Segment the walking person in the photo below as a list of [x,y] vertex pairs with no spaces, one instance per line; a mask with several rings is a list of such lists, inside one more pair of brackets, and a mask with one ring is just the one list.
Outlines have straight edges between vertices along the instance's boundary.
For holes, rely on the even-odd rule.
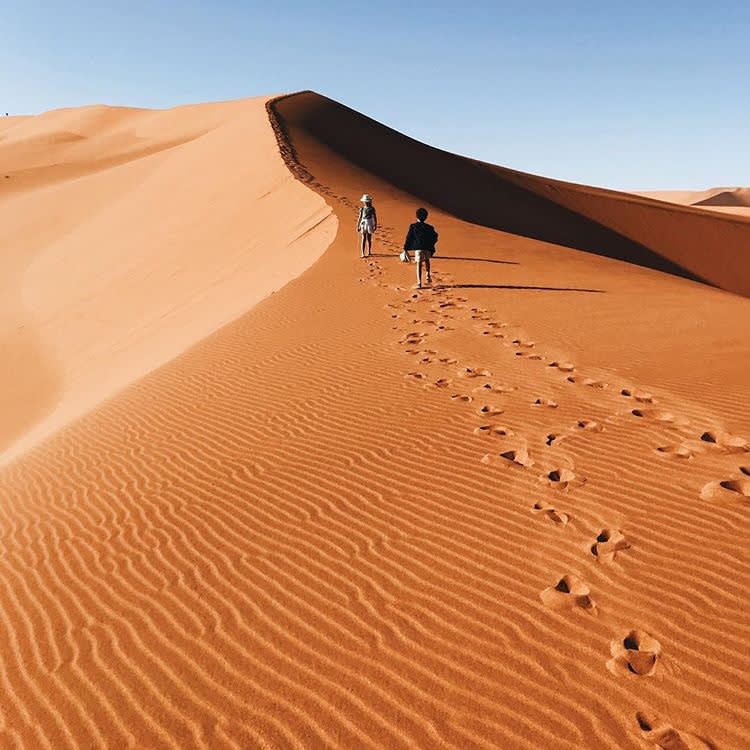
[[431,285],[431,258],[435,251],[435,246],[438,240],[438,233],[432,225],[425,223],[429,212],[424,208],[419,207],[416,212],[417,222],[410,225],[404,245],[405,260],[410,261],[409,251],[413,250],[415,255],[417,282],[417,288],[422,288],[422,276],[423,266],[426,273],[426,283]]
[[363,258],[372,254],[372,237],[377,229],[377,214],[372,202],[372,197],[368,194],[364,194],[361,199],[362,207],[360,208],[357,225],[357,230],[361,235],[360,257]]

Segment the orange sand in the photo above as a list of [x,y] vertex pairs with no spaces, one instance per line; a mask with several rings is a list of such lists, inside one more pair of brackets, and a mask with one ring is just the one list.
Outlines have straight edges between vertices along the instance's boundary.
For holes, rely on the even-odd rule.
[[[287,174],[259,100],[163,112],[76,110],[23,121],[0,139],[4,163],[18,153],[17,188],[1,187],[4,264],[14,262],[13,302],[2,309],[16,357],[12,381],[27,390],[14,400],[13,459],[1,472],[0,620],[2,624],[0,738],[7,747],[590,748],[741,748],[749,733],[748,498],[750,494],[750,300],[683,278],[692,274],[746,290],[750,272],[743,244],[750,222],[493,168],[426,148],[315,94],[280,99],[270,111]],[[433,290],[413,292],[413,268],[397,262],[400,239],[418,204],[426,204],[440,233]],[[382,225],[371,261],[357,259],[354,206],[363,189],[374,195]],[[724,242],[727,262],[716,272],[699,239]],[[151,140],[126,139],[130,118],[142,118]],[[139,325],[129,347],[127,309],[137,303]],[[273,208],[264,209],[257,170],[265,172]],[[279,254],[315,221],[301,248]],[[11,332],[22,318],[30,329],[26,343]],[[163,313],[178,308],[178,324],[164,323]],[[62,133],[84,133],[88,141],[60,139]]]

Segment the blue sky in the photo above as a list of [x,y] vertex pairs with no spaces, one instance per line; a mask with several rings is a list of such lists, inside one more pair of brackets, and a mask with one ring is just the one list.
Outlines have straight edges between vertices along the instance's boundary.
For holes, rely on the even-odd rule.
[[625,189],[693,188],[750,184],[750,44],[750,3],[740,1],[568,2],[391,2],[287,1],[267,2],[162,0],[109,3],[7,0],[0,9],[0,111],[34,113],[57,107],[99,103],[158,107],[312,88],[429,144],[513,168],[579,182]]

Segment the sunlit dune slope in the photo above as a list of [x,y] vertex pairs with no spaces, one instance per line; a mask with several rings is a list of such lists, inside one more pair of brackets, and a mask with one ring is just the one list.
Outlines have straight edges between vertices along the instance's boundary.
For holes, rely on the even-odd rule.
[[52,111],[30,118],[6,118],[0,137],[0,256],[2,295],[0,322],[4,364],[0,386],[0,449],[13,446],[6,459],[44,437],[242,313],[294,276],[321,254],[335,233],[335,221],[323,201],[296,183],[279,157],[261,98],[156,111],[98,106]]

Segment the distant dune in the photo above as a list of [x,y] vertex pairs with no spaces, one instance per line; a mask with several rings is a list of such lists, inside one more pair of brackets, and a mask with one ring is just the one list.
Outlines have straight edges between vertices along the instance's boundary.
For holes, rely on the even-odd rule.
[[[17,121],[0,131],[0,211],[5,465],[0,470],[0,746],[19,748],[470,748],[622,750],[744,748],[750,727],[748,504],[750,493],[750,273],[750,221],[723,213],[547,179],[465,159],[421,144],[318,94],[306,93],[157,111],[99,107],[63,110]],[[414,267],[397,260],[405,232],[421,204],[440,233],[431,288],[414,290]],[[373,194],[380,222],[371,259],[358,259],[356,210],[363,191]]]
[[694,205],[716,207],[750,207],[750,188],[736,188],[731,190],[724,190],[695,203]]
[[700,191],[665,191],[636,193],[640,195],[662,201],[714,210],[744,216],[750,216],[750,188],[724,188],[719,187]]

